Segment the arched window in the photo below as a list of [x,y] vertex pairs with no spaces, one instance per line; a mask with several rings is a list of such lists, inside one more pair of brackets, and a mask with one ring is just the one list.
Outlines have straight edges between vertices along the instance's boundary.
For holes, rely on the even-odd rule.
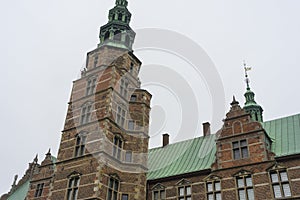
[[110,33],[111,32],[107,31],[104,36],[104,41],[109,39],[110,37]]
[[85,151],[86,138],[86,134],[85,133],[81,133],[77,135],[76,138],[75,153],[75,157],[79,157],[84,155]]
[[81,124],[84,124],[90,122],[91,117],[92,105],[91,103],[87,103],[83,105],[81,113]]
[[118,16],[118,20],[121,21],[122,21],[122,17],[123,17],[122,13],[119,13]]
[[116,136],[114,137],[113,146],[113,157],[117,158],[119,160],[121,159],[121,155],[122,151],[123,142],[120,136]]
[[121,32],[122,31],[118,30],[114,32],[114,40],[117,41],[121,41]]

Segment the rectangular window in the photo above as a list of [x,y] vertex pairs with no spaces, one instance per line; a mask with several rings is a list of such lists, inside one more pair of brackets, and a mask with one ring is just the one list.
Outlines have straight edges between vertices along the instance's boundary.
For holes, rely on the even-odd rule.
[[69,179],[68,187],[67,196],[67,200],[77,200],[78,193],[79,181],[79,177],[73,177]]
[[97,56],[95,57],[94,58],[94,68],[97,67],[98,63],[98,61],[99,57]]
[[118,106],[117,109],[116,119],[116,123],[122,127],[124,127],[125,119],[126,115],[126,111],[120,106]]
[[133,102],[137,101],[137,96],[136,95],[132,95],[130,99],[131,102]]
[[97,79],[95,78],[91,79],[89,79],[87,83],[86,95],[90,95],[94,93],[95,92],[96,84]]
[[286,171],[285,170],[283,171],[274,171],[270,173],[271,180],[272,182],[273,193],[275,198],[290,197],[292,196],[289,181],[288,176]]
[[235,160],[241,159],[244,158],[248,158],[249,154],[248,156],[248,147],[247,140],[240,140],[242,141],[237,141],[232,143],[233,149],[233,156]]
[[128,130],[134,130],[135,124],[133,120],[129,120],[128,123]]
[[75,157],[83,156],[85,151],[86,135],[80,134],[76,137],[75,155]]
[[118,198],[119,182],[119,181],[113,178],[110,178],[109,180],[108,189],[107,200],[117,200]]
[[254,193],[252,180],[251,176],[245,176],[241,177],[237,177],[238,195],[240,200],[254,200]]
[[120,84],[120,92],[121,96],[124,96],[122,97],[127,98],[128,89],[129,83],[128,85],[128,81],[123,81],[125,80],[121,79]]
[[127,151],[125,155],[125,162],[132,162],[132,152],[131,151]]
[[153,200],[165,200],[166,199],[166,195],[165,190],[155,190],[157,191],[153,191]]
[[34,197],[38,197],[42,196],[43,189],[44,187],[44,183],[39,184],[37,185]]
[[113,156],[119,160],[121,159],[122,147],[123,143],[121,139],[122,138],[120,138],[116,136],[114,138],[113,152]]
[[179,187],[178,190],[178,200],[189,200],[193,199],[191,197],[191,186],[181,186],[183,187]]
[[129,200],[128,195],[129,194],[122,194],[122,196],[121,200]]
[[207,182],[206,187],[207,199],[210,200],[221,200],[221,185],[220,181],[214,181],[210,182]]

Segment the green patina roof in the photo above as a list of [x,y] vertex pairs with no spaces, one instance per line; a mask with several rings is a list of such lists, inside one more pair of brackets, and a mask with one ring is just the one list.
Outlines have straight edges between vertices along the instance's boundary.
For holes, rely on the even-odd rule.
[[215,151],[216,153],[215,144],[215,135],[209,135],[211,136],[201,137],[168,145],[164,147],[151,149],[149,151],[149,158],[148,163],[149,171],[147,177],[148,181],[149,180],[182,174],[186,173],[195,172],[204,169],[209,169],[211,165],[215,158]]
[[273,141],[272,146],[272,151],[275,152],[277,157],[282,156],[296,154],[300,153],[300,114],[290,116],[265,122],[264,121],[263,126],[266,131]]
[[[202,137],[180,142],[163,147],[151,149],[149,151],[148,163],[149,171],[147,177],[148,180],[163,178],[208,169],[210,168],[215,159],[216,146],[215,145],[215,135],[209,135],[211,136]],[[298,154],[300,153],[300,147],[299,143],[300,139],[300,114],[269,121],[263,123],[264,128],[273,141],[272,146],[272,150],[276,155],[278,157],[287,155]]]
[[23,184],[16,189],[18,190],[16,190],[11,194],[9,195],[8,200],[25,200],[27,193],[29,189],[30,182],[29,180],[27,181]]

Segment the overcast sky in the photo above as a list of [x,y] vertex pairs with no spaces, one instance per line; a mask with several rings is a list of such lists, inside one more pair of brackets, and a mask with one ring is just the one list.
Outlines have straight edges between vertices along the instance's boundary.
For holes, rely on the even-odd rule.
[[[73,80],[78,79],[87,52],[94,49],[98,43],[99,27],[107,22],[108,10],[114,6],[114,0],[50,0],[11,0],[1,1],[0,6],[1,35],[0,39],[1,85],[1,135],[2,141],[0,155],[1,162],[0,179],[0,194],[8,191],[15,175],[23,176],[24,172],[37,153],[40,160],[44,159],[44,155],[50,147],[56,156]],[[153,27],[175,31],[191,39],[203,48],[214,64],[221,78],[225,93],[226,112],[234,94],[242,104],[244,100],[243,95],[245,89],[242,64],[244,58],[252,68],[250,75],[252,88],[255,92],[257,102],[261,104],[264,109],[264,118],[267,120],[298,113],[300,112],[299,76],[300,28],[300,1],[294,0],[229,0],[223,1],[211,0],[207,1],[199,0],[136,0],[129,1],[129,8],[133,15],[131,25],[133,29],[137,29]],[[145,65],[152,63],[150,55],[156,55],[155,59],[160,56],[158,52],[137,52],[137,56],[142,60]],[[212,108],[210,104],[209,109],[199,110],[199,121],[210,121]],[[168,98],[168,94],[155,95],[155,88],[148,87],[152,94],[156,105]],[[151,147],[160,146],[159,135],[152,134]],[[178,61],[174,61],[169,54],[163,58],[168,59],[168,65],[178,65]],[[173,132],[173,128],[165,127],[160,132]],[[221,128],[219,123],[212,123],[215,129]],[[204,91],[206,97],[210,92]]]

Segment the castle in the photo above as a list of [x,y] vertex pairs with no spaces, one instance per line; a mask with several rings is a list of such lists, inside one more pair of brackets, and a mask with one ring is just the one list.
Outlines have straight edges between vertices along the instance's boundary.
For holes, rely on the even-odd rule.
[[255,100],[255,95],[248,82],[245,94],[245,105],[241,106],[234,97],[223,125],[217,133],[211,134],[209,123],[203,123],[203,136],[169,145],[169,134],[163,134],[163,147],[149,149],[149,118],[151,95],[148,91],[141,89],[138,76],[142,63],[134,54],[132,48],[136,34],[130,27],[131,14],[127,8],[128,4],[127,0],[116,0],[116,6],[109,11],[109,22],[100,28],[100,42],[96,49],[87,54],[86,68],[81,72],[81,77],[74,82],[57,157],[52,156],[50,150],[46,155],[45,159],[39,164],[37,158],[33,160],[25,174],[17,183],[17,176],[9,193],[2,196],[1,200],[122,200],[229,200],[238,199],[242,200],[263,199],[300,199],[300,114],[269,121],[263,121],[263,109]]

